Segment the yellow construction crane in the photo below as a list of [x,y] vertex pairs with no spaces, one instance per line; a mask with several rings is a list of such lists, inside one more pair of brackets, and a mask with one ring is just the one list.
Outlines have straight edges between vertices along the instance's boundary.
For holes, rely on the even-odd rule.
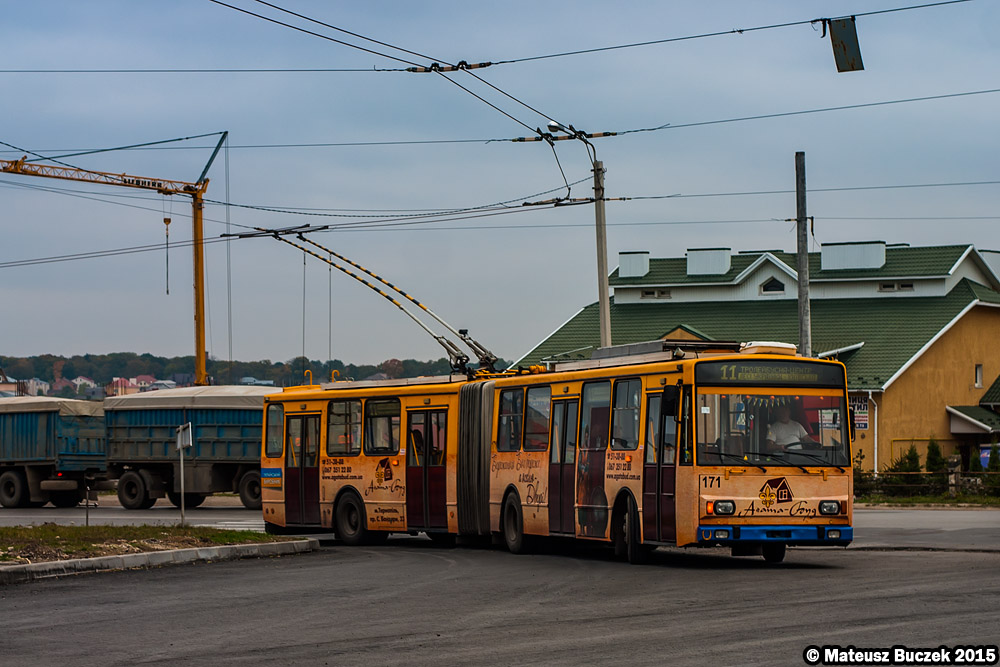
[[206,365],[205,325],[204,270],[203,196],[209,183],[207,173],[229,133],[224,131],[219,141],[198,180],[194,183],[96,171],[66,166],[40,164],[27,161],[27,155],[16,161],[0,160],[0,172],[127,187],[155,191],[165,195],[189,195],[192,199],[195,347],[195,385],[209,385]]

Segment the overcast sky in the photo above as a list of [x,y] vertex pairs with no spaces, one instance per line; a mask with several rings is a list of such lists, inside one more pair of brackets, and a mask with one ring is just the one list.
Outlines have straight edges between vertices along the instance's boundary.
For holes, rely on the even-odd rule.
[[[564,182],[548,144],[484,141],[527,136],[529,130],[437,75],[371,71],[306,73],[0,73],[0,141],[49,156],[229,130],[230,147],[212,166],[206,198],[226,201],[236,204],[317,209],[315,213],[389,215],[383,211],[477,207],[557,189]],[[810,24],[496,66],[475,73],[551,118],[591,132],[628,130],[1000,88],[1000,2],[974,1],[857,19],[865,71],[837,74],[829,40]],[[182,246],[169,251],[169,296],[164,251],[4,268],[11,261],[163,243],[165,214],[172,218],[171,243],[190,240],[190,200],[123,188],[2,174],[0,178],[0,356],[131,351],[173,356],[193,353],[191,250]],[[710,194],[794,189],[794,151],[805,150],[809,189],[1000,181],[1000,92],[928,101],[646,132],[593,140],[606,168],[607,197]],[[583,205],[461,220],[322,233],[316,239],[395,282],[506,359],[516,359],[597,296],[593,205]],[[919,2],[511,2],[340,3],[276,0],[285,9],[444,61],[495,61],[886,9]],[[0,31],[3,69],[397,68],[407,65],[283,27],[207,1],[6,1]],[[208,245],[209,354],[225,360],[230,354],[229,305],[234,359],[286,360],[303,353],[303,253],[269,238],[230,243]],[[1000,247],[1000,185],[810,192],[816,243],[858,240]],[[795,250],[793,193],[744,196],[683,197],[607,203],[609,268],[616,267],[619,250],[649,250],[654,257],[680,256],[691,246]],[[332,275],[332,333],[328,267],[310,258],[305,269],[305,352],[317,360],[332,356],[356,363],[443,356],[438,345],[392,305],[340,273]],[[210,156],[211,137],[156,150],[108,152],[64,159],[88,169],[194,182]],[[374,219],[291,215],[232,207],[228,214],[233,226],[341,225]],[[548,120],[462,73],[448,76],[534,129]],[[427,60],[359,40],[246,0],[228,0],[230,4],[425,65]],[[589,159],[580,141],[555,144],[569,182],[590,177]],[[250,148],[266,144],[457,140],[482,142],[378,146]],[[206,207],[206,237],[225,234],[226,208]],[[591,194],[586,181],[572,188],[574,198]],[[0,145],[5,160],[22,155]]]

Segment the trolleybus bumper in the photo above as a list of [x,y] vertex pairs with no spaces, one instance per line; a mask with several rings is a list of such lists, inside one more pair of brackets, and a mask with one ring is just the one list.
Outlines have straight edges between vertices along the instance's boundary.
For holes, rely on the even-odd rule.
[[810,526],[768,525],[736,526],[713,525],[698,527],[698,543],[705,546],[715,544],[726,546],[734,546],[755,543],[782,543],[792,546],[846,546],[853,541],[853,530],[851,526],[836,525]]

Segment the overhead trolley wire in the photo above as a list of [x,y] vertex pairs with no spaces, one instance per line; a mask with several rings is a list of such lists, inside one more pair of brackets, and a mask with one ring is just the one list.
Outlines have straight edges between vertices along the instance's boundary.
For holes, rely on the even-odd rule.
[[[712,125],[857,109],[971,96],[1000,93],[1000,88],[978,90],[880,101],[756,115],[683,123],[668,123],[653,127],[619,130],[600,134],[598,138]],[[525,138],[477,138],[472,139],[404,140],[345,142],[285,143],[232,145],[229,149],[267,149],[386,146],[485,143],[521,142]],[[39,157],[39,153],[76,151],[81,154],[114,150],[199,150],[213,147],[208,145],[196,146],[177,146],[155,145],[163,142],[150,142],[131,146],[103,149],[48,149],[30,153]],[[21,153],[30,152],[23,149],[15,149],[11,151],[0,151],[8,153],[14,152]],[[214,136],[216,132],[204,136]]]

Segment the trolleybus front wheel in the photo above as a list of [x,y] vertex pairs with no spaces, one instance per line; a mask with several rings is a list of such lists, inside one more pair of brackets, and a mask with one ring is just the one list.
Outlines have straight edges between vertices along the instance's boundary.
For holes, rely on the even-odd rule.
[[769,563],[779,563],[783,561],[786,553],[786,545],[783,543],[765,543],[762,547],[762,555],[765,561]]

